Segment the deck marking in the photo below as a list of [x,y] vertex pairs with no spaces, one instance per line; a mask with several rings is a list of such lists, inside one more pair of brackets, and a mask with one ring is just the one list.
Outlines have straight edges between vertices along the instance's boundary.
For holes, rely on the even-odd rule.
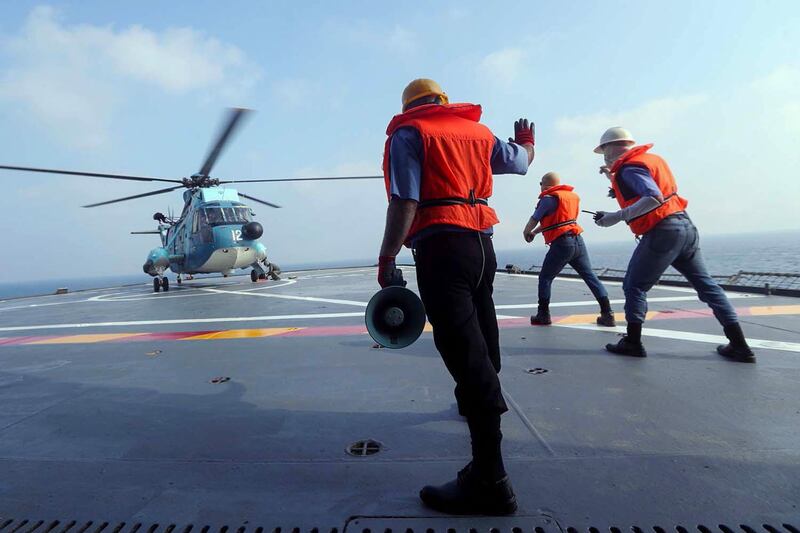
[[263,328],[247,329],[225,330],[188,336],[182,338],[179,340],[202,340],[217,339],[221,340],[228,339],[257,338],[272,336],[300,330],[303,328],[291,327],[283,328]]
[[87,323],[60,324],[0,327],[0,331],[22,331],[52,329],[68,329],[98,327],[108,327],[177,324],[187,324],[237,322],[282,320],[301,319],[323,319],[328,318],[363,317],[364,312],[349,312],[343,313],[302,314],[263,316],[204,318],[153,320]]
[[[720,345],[729,343],[727,338],[723,336],[681,331],[649,328],[642,328],[642,335],[646,336],[708,343]],[[796,343],[748,338],[747,341],[752,348],[758,348],[796,352],[800,352],[800,343]],[[603,327],[595,325],[587,325],[553,324],[560,327],[596,331],[601,331],[609,333],[626,333],[626,328],[623,326],[618,326],[614,328]]]
[[[191,291],[191,294],[175,294],[165,295],[161,293],[148,292],[140,295],[121,292],[108,295],[100,295],[90,298],[85,301],[116,302],[124,302],[146,300],[153,298],[165,299],[194,297],[203,296],[210,296],[214,294],[215,289],[204,287],[183,287],[178,291]],[[232,294],[238,294],[240,293],[251,294],[251,291],[273,289],[295,284],[298,280],[280,280],[283,283],[247,289],[236,292],[218,290],[221,292],[228,292]]]
[[[656,284],[650,290],[661,290],[677,292],[696,293],[696,289],[689,287],[684,287]],[[497,275],[525,278],[538,280],[539,275],[531,274],[519,274],[503,272],[497,272]],[[559,281],[578,283],[585,283],[581,278],[572,278],[557,276],[554,280]],[[611,281],[601,280],[603,284],[611,286],[622,286],[622,281]],[[725,291],[727,295],[734,294],[736,291]]]
[[[558,302],[552,302],[548,305],[552,308],[557,307],[590,306],[598,306],[597,300],[580,300],[582,301]],[[648,303],[663,302],[696,301],[701,301],[695,296],[674,296],[670,297],[663,297],[647,298]],[[538,307],[538,303],[530,303],[526,304],[510,304],[496,305],[495,309],[519,309],[534,308]],[[727,294],[728,299],[757,298],[763,298],[763,295],[740,293]],[[610,304],[624,304],[626,299],[611,299]]]
[[[0,332],[44,330],[49,329],[70,329],[96,327],[110,327],[156,325],[185,324],[218,323],[257,321],[291,320],[363,317],[363,312],[343,312],[341,313],[325,313],[232,317],[175,319],[128,321],[84,323],[72,323],[0,327]],[[782,306],[764,306],[736,308],[736,312],[741,316],[778,315],[793,315],[800,314],[800,305],[784,305]],[[663,311],[650,311],[647,316],[649,320],[660,320],[713,317],[712,311],[706,307],[693,310]],[[578,315],[552,316],[554,324],[594,324],[597,314],[576,314]],[[529,318],[505,315],[497,315],[501,327],[520,327],[529,325]],[[4,340],[0,339],[0,345]]]
[[555,451],[550,446],[523,411],[519,405],[507,391],[503,387],[502,393],[508,403],[526,427],[547,452],[552,456],[556,455]]
[[792,310],[792,314],[800,314],[800,305],[787,305],[783,306],[756,306],[750,308],[750,316],[769,316],[774,315],[787,314],[787,311]]
[[30,342],[26,344],[38,345],[47,344],[83,344],[125,340],[149,334],[146,333],[118,333],[116,334],[89,334],[62,336],[57,336]]
[[306,301],[338,304],[365,307],[367,306],[367,302],[363,302],[350,300],[333,299],[325,298],[302,296],[279,294],[266,294],[241,291],[232,291],[208,288],[199,289],[201,290],[213,293],[257,296],[269,298],[284,299]]

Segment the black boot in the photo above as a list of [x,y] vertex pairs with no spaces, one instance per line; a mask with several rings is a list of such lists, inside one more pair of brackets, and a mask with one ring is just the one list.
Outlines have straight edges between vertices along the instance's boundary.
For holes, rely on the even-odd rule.
[[459,472],[456,479],[440,486],[425,486],[420,492],[420,498],[427,507],[437,511],[449,514],[470,514],[499,516],[513,514],[517,508],[516,498],[507,474],[497,481],[487,481],[478,477],[473,468],[473,464],[469,463],[466,467]]
[[597,300],[600,305],[601,314],[597,317],[596,322],[598,325],[608,327],[615,327],[616,323],[613,311],[611,308],[609,298],[607,297],[603,297]]
[[739,322],[723,327],[725,335],[730,341],[728,345],[721,345],[717,347],[717,352],[721,355],[731,360],[739,362],[755,363],[756,359],[754,354],[747,344]]
[[500,413],[471,414],[467,420],[470,431],[473,461],[460,471],[455,480],[440,486],[425,486],[420,493],[420,497],[427,506],[438,511],[453,514],[472,514],[505,515],[513,513],[517,508],[515,496],[504,467],[501,452],[502,433],[500,429]]
[[532,325],[551,325],[552,323],[549,310],[549,299],[539,299],[538,306],[538,310],[537,315],[531,316],[530,321]]
[[636,357],[646,357],[646,351],[641,341],[641,334],[642,324],[628,323],[627,328],[627,335],[623,336],[621,340],[616,344],[606,344],[606,350],[612,353]]

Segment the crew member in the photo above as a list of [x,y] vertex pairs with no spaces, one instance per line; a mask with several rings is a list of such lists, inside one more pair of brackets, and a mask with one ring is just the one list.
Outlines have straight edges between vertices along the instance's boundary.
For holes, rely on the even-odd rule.
[[595,217],[596,225],[607,227],[624,220],[636,236],[641,238],[629,262],[623,285],[627,326],[627,334],[616,344],[607,344],[606,350],[619,354],[644,357],[646,352],[641,341],[642,326],[647,312],[646,294],[670,265],[687,279],[697,292],[700,299],[708,305],[722,326],[730,344],[717,346],[717,353],[729,359],[742,362],[755,362],[755,356],[747,344],[736,314],[724,292],[708,273],[700,250],[698,232],[686,212],[687,200],[679,196],[676,182],[665,160],[649,151],[653,144],[637,146],[630,133],[623,128],[613,127],[604,132],[594,152],[604,155],[605,166],[600,169],[611,181],[612,191],[621,209],[614,212],[598,211]]
[[560,176],[554,172],[548,172],[541,179],[539,201],[523,232],[523,236],[526,242],[531,243],[537,234],[542,233],[546,244],[549,248],[539,274],[538,291],[538,313],[531,317],[531,325],[551,325],[551,319],[549,309],[552,282],[568,263],[585,282],[600,305],[600,315],[596,320],[598,325],[612,327],[616,325],[606,289],[593,271],[588,253],[581,234],[583,230],[577,222],[580,200],[573,187],[561,184]]
[[418,285],[437,349],[456,384],[455,395],[460,413],[466,417],[471,437],[472,461],[459,472],[455,480],[440,486],[425,486],[419,494],[425,505],[446,513],[509,514],[516,510],[516,499],[502,461],[500,417],[507,409],[498,378],[500,369],[499,334],[492,294],[496,263],[492,242],[492,228],[499,220],[489,204],[495,173],[525,174],[534,156],[534,126],[525,119],[517,120],[513,142],[502,142],[480,123],[481,106],[467,103],[449,104],[447,96],[435,81],[420,78],[408,84],[402,95],[403,111],[388,124],[383,166],[389,205],[379,260],[378,281],[382,287],[404,283],[394,260],[404,243],[414,249]]

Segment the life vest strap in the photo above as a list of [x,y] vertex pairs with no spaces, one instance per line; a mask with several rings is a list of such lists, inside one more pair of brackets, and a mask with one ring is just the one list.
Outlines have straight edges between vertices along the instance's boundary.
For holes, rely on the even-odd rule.
[[488,206],[488,199],[475,197],[473,190],[470,190],[470,198],[451,197],[435,199],[420,201],[418,204],[418,208],[436,207],[458,205],[469,205],[474,207],[477,204]]
[[677,190],[664,198],[663,202],[662,202],[656,207],[627,221],[626,220],[626,224],[630,225],[630,223],[634,221],[651,213],[667,203],[671,198],[677,196]]
[[576,219],[572,219],[570,220],[565,221],[555,224],[551,225],[542,229],[541,228],[541,232],[544,232],[559,228],[565,226],[574,224],[578,221]]

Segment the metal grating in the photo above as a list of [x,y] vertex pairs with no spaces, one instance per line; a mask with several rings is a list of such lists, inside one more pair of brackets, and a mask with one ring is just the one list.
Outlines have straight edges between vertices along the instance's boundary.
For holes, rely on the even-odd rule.
[[[747,524],[689,524],[665,526],[595,527],[564,527],[550,516],[514,516],[501,518],[485,517],[450,517],[441,515],[434,517],[401,518],[397,517],[354,517],[348,520],[341,533],[799,533],[800,528],[794,524],[778,522],[771,524],[754,522]],[[325,528],[274,527],[270,528],[246,524],[237,526],[224,525],[217,527],[206,525],[188,524],[127,522],[36,520],[0,518],[0,533],[340,533],[340,528]]]
[[[789,523],[766,524],[707,524],[662,526],[600,527],[591,526],[582,528],[569,527],[565,528],[551,519],[543,521],[542,525],[514,526],[502,525],[510,521],[522,522],[522,517],[491,518],[487,517],[468,518],[464,517],[431,517],[429,518],[398,518],[356,519],[348,523],[343,533],[800,533],[797,527]],[[528,517],[528,522],[537,520],[533,517]]]
[[236,526],[224,525],[217,527],[196,524],[178,525],[170,523],[112,522],[90,521],[53,521],[0,518],[0,533],[340,533],[340,528],[305,528],[291,527],[287,528],[275,527],[270,528],[245,525]]

